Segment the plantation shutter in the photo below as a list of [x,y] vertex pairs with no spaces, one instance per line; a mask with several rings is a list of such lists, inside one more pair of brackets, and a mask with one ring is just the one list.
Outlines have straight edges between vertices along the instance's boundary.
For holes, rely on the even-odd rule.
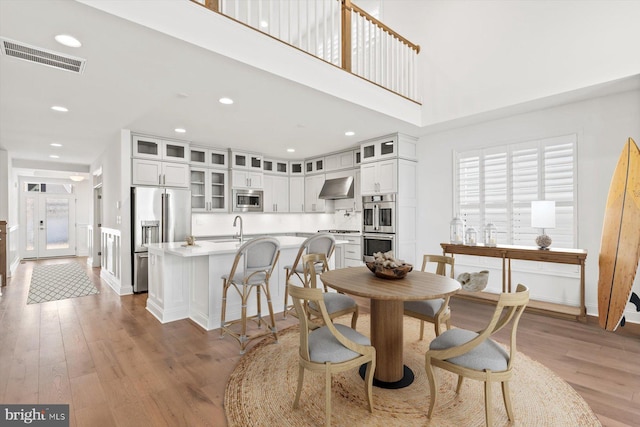
[[531,202],[537,200],[551,200],[556,202],[556,228],[544,231],[552,237],[554,247],[573,248],[577,245],[576,208],[576,134],[568,135],[492,148],[456,153],[456,174],[457,182],[455,199],[456,209],[468,226],[476,228],[481,236],[486,224],[491,221],[498,229],[498,243],[531,246],[542,230],[531,228]]

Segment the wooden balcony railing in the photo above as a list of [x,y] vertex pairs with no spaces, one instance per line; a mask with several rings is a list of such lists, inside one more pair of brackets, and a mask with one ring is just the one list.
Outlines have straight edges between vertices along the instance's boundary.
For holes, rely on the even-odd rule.
[[421,47],[412,43],[348,0],[191,0],[221,14],[244,24],[350,72],[415,102],[420,102],[418,88],[418,64],[417,57]]

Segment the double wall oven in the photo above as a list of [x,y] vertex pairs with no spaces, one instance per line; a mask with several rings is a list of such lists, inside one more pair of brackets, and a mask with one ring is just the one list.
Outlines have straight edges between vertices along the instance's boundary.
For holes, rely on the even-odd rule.
[[364,196],[363,200],[363,256],[372,256],[377,252],[396,251],[395,239],[396,227],[396,203],[395,194],[380,194],[382,195]]

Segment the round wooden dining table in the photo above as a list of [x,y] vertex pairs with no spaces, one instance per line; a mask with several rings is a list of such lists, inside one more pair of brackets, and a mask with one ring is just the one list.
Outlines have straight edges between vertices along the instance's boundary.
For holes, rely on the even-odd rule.
[[374,375],[374,386],[395,389],[405,387],[413,382],[413,372],[403,362],[403,333],[404,301],[442,298],[457,293],[461,288],[460,283],[454,279],[427,272],[412,271],[403,279],[388,280],[376,277],[367,267],[351,267],[341,269],[331,270],[321,274],[320,279],[328,286],[338,291],[370,299],[371,326],[370,333],[371,342],[376,350],[376,369]]

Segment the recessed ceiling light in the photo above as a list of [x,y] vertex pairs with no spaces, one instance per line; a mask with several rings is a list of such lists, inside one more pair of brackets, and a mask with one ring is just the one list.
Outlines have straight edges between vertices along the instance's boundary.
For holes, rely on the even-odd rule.
[[269,25],[267,21],[263,20],[261,20],[260,23],[260,27],[263,28],[267,28]]
[[291,153],[295,152],[295,149],[293,148],[289,148],[288,147],[287,152]]
[[219,100],[220,103],[227,105],[233,104],[235,102],[232,99],[225,97],[221,98]]
[[57,155],[49,155],[50,158],[53,158],[56,159],[60,157]]
[[55,147],[62,147],[62,144],[58,143],[51,143],[50,146]]
[[186,129],[182,128],[176,128],[173,130],[177,133],[186,133]]
[[78,182],[80,182],[84,180],[84,177],[79,175],[72,175],[68,177],[73,181]]
[[345,134],[347,136],[354,136],[355,134],[355,132],[353,131],[346,131]]
[[77,48],[82,46],[81,42],[74,37],[69,35],[61,34],[55,36],[55,40],[59,43],[69,47],[72,47]]
[[52,106],[51,109],[55,111],[62,112],[66,112],[70,111],[65,107],[61,106]]

